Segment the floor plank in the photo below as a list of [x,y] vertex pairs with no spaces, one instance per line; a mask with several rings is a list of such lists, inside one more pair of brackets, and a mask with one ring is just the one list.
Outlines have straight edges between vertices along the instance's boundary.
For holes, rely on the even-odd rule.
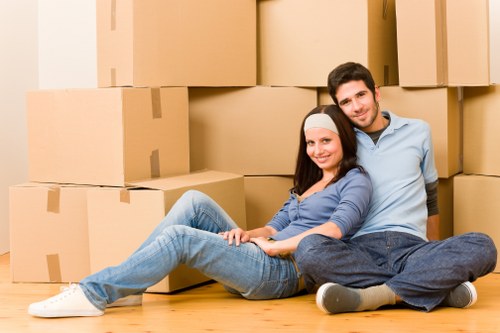
[[283,300],[255,301],[246,300],[227,293],[217,282],[172,295],[156,294],[145,294],[143,306],[108,309],[102,317],[47,319],[30,317],[27,313],[29,303],[41,300],[58,292],[60,284],[10,283],[9,254],[0,256],[0,332],[45,332],[58,333],[101,332],[105,333],[152,332],[270,332],[280,328],[290,332],[349,332],[353,333],[402,332],[446,332],[479,333],[500,332],[500,274],[491,274],[475,282],[479,296],[478,302],[469,309],[442,308],[426,313],[401,307],[368,312],[333,315],[325,315],[317,309],[314,303],[314,295],[306,295]]

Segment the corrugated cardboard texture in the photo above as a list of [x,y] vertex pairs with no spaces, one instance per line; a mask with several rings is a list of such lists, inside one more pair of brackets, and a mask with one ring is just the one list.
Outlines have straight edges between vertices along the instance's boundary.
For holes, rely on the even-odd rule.
[[256,0],[218,0],[214,1],[198,0],[176,0],[172,1],[156,0],[97,0],[97,49],[98,87],[121,86],[251,86],[256,84],[257,53],[256,48]]
[[217,170],[245,175],[290,175],[294,173],[300,132],[300,126],[305,115],[317,105],[317,89],[286,87],[267,87],[259,86],[250,88],[204,88],[190,89],[190,143],[191,171],[207,169]]
[[188,96],[186,87],[154,89],[142,88],[80,89],[30,91],[27,96],[29,151],[29,180],[34,181],[123,186],[127,181],[186,173],[189,172]]
[[[259,85],[283,86],[326,87],[328,73],[339,64],[349,61],[359,62],[369,67],[378,85],[398,85],[396,33],[396,21],[394,0],[321,0],[315,1],[293,0],[274,0],[272,1],[257,1],[259,16],[259,56],[258,81]],[[355,24],[352,23],[355,15]]]

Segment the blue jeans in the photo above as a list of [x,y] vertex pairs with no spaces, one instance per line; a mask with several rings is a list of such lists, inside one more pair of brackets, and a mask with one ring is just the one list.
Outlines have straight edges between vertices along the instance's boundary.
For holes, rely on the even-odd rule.
[[364,288],[385,283],[392,290],[408,305],[428,311],[439,305],[453,288],[466,281],[472,281],[493,271],[496,265],[497,251],[491,238],[482,233],[469,233],[438,241],[427,242],[418,237],[406,233],[396,232],[381,232],[360,236],[346,241],[342,241],[319,235],[309,235],[301,241],[295,254],[295,259],[304,278],[307,290],[312,291],[318,286],[327,282],[333,282],[346,286],[357,288]]
[[291,258],[270,257],[254,243],[243,243],[238,246],[230,245],[217,233],[237,228],[236,224],[212,199],[200,192],[190,190],[185,193],[174,205],[166,216],[141,246],[120,265],[106,268],[83,279],[79,284],[87,297],[97,308],[102,310],[109,304],[120,298],[133,294],[139,294],[160,281],[181,263],[199,270],[208,277],[221,283],[229,290],[249,299],[265,299],[289,297],[299,292],[299,275]]

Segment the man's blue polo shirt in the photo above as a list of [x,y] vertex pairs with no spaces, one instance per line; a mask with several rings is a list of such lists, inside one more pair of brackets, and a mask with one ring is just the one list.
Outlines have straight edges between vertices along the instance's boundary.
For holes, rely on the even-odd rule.
[[390,118],[390,124],[382,134],[376,145],[367,134],[356,128],[359,162],[369,173],[373,186],[373,193],[368,214],[364,223],[354,237],[373,232],[393,231],[404,232],[426,239],[427,210],[425,184],[436,181],[438,177],[435,166],[430,127],[426,122],[416,119],[401,118],[390,112],[384,110],[383,115]]

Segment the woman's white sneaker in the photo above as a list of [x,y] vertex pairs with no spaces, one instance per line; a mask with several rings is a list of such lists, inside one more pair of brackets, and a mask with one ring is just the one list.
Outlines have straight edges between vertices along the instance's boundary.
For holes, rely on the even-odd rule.
[[100,310],[93,305],[87,298],[79,285],[73,284],[68,287],[64,288],[62,292],[59,294],[43,301],[30,304],[27,312],[31,315],[39,317],[67,317],[90,316],[99,316],[104,314],[104,311]]

